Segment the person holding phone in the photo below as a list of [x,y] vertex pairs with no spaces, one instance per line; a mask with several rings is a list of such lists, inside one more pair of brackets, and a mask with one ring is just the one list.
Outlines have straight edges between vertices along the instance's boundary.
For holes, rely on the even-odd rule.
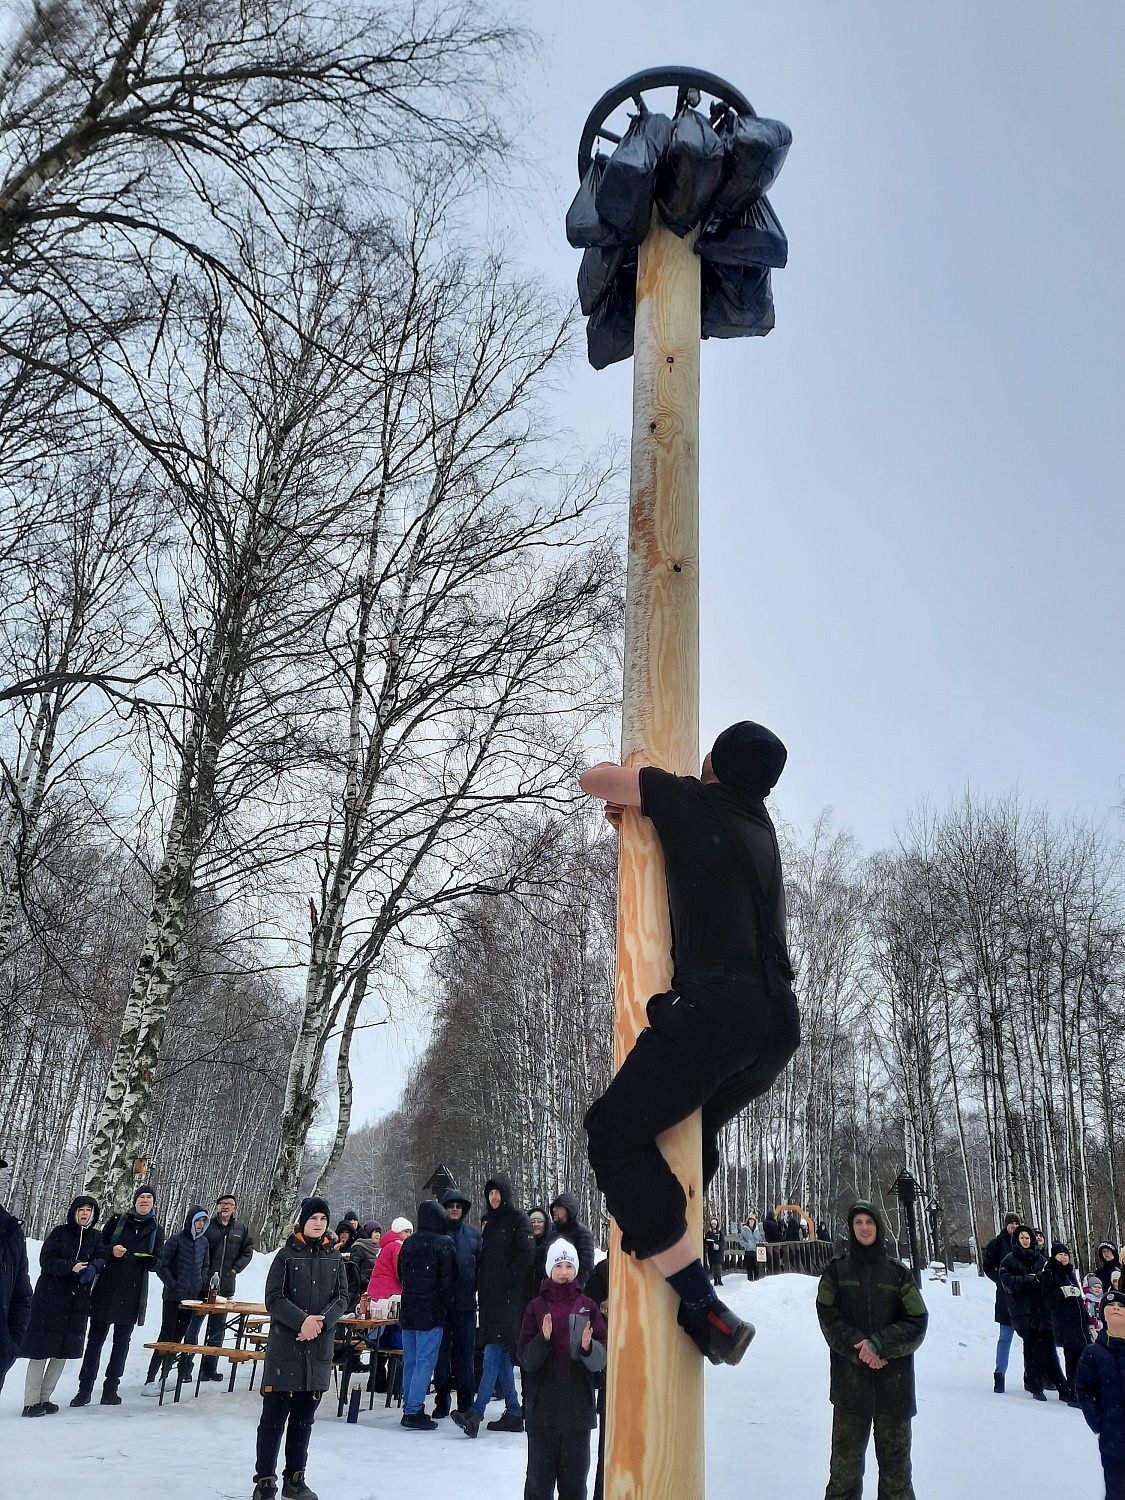
[[596,1425],[596,1375],[606,1367],[606,1326],[599,1305],[578,1286],[579,1256],[574,1246],[560,1237],[549,1245],[546,1259],[547,1273],[538,1296],[527,1306],[520,1332],[518,1356],[522,1371],[528,1455],[524,1500],[552,1500],[557,1486],[558,1500],[586,1500],[590,1453],[590,1434]]

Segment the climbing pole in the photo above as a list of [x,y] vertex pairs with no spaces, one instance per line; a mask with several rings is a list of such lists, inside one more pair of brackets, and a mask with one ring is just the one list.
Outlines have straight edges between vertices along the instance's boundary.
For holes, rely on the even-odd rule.
[[[777,121],[759,120],[744,97],[721,80],[695,70],[670,67],[636,75],[602,96],[587,121],[579,149],[580,191],[567,217],[568,238],[585,251],[579,282],[592,362],[598,368],[633,354],[634,376],[621,759],[625,765],[655,765],[684,776],[699,774],[699,401],[701,333],[724,337],[766,333],[773,321],[768,265],[784,264],[784,235],[762,195],[788,150],[789,131]],[[617,1226],[612,1226],[605,1485],[606,1500],[704,1500],[703,1363],[696,1347],[676,1324],[677,1298],[653,1266],[622,1254]],[[627,808],[620,839],[614,1067],[619,1067],[646,1023],[645,1002],[670,986],[671,943],[662,851],[651,823]],[[660,1146],[687,1193],[689,1233],[702,1252],[701,1134],[698,1114],[661,1137]],[[675,116],[652,114],[645,92],[677,89]],[[610,127],[616,111],[631,100],[637,111],[624,133]],[[708,260],[700,234],[728,260]],[[610,157],[594,153],[599,140],[617,147]],[[697,111],[704,96],[711,96],[709,119]]]

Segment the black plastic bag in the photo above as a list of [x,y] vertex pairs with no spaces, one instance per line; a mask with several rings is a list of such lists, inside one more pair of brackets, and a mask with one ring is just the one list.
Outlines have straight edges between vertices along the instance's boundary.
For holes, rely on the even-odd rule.
[[606,248],[591,247],[584,251],[577,279],[580,306],[583,315],[590,316],[621,270],[627,259],[631,257],[634,276],[638,258],[632,247],[618,246]]
[[731,338],[761,336],[769,333],[774,326],[774,307],[769,269],[765,267],[741,267],[705,262],[701,267],[701,337],[706,338]]
[[725,177],[714,204],[715,212],[731,215],[739,214],[767,191],[780,171],[792,142],[792,131],[783,122],[752,116],[738,116],[728,111],[718,123],[718,133],[725,147],[727,161]]
[[767,198],[762,197],[735,216],[713,215],[702,231],[696,245],[697,253],[706,260],[717,263],[748,266],[784,267],[787,261],[788,248],[787,237]]
[[637,262],[635,257],[622,266],[588,319],[587,328],[588,359],[591,365],[600,370],[614,363],[630,358],[634,349]]
[[706,219],[720,187],[725,167],[725,149],[723,143],[707,121],[698,111],[686,108],[674,119],[670,142],[657,167],[656,182],[656,204],[665,223],[680,238]]
[[672,122],[666,115],[649,113],[642,100],[640,111],[632,120],[622,140],[608,160],[595,193],[597,213],[603,224],[615,232],[613,243],[639,244],[649,231],[655,192],[656,168],[672,134]]
[[596,193],[608,160],[602,153],[595,156],[582,181],[576,196],[567,212],[565,224],[569,244],[577,248],[617,246],[622,243],[622,237],[602,222],[596,209]]

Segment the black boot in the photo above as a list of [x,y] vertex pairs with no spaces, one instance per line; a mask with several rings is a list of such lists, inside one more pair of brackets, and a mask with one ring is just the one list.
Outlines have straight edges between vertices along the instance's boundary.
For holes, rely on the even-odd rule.
[[681,1301],[677,1320],[701,1350],[712,1363],[737,1365],[757,1332],[753,1325],[742,1320],[721,1302],[715,1301],[700,1309],[689,1311]]
[[1003,1373],[996,1371],[994,1374],[994,1393],[1004,1394],[1005,1390],[1005,1378]]
[[408,1414],[404,1413],[400,1419],[400,1425],[408,1430],[427,1431],[437,1430],[438,1422],[429,1417],[423,1412]]
[[478,1433],[481,1417],[474,1411],[470,1409],[464,1412],[459,1410],[452,1414],[452,1421],[467,1437],[475,1439]]
[[283,1500],[319,1500],[316,1494],[305,1482],[305,1473],[303,1469],[284,1473],[282,1493]]
[[46,1409],[44,1403],[37,1403],[24,1406],[21,1414],[25,1417],[38,1417],[46,1414]]
[[276,1476],[256,1476],[252,1500],[274,1500],[277,1495],[277,1483]]
[[105,1380],[99,1404],[113,1406],[122,1404],[122,1399],[118,1393],[118,1380]]
[[487,1430],[497,1432],[523,1433],[524,1425],[522,1417],[506,1411],[501,1417],[487,1424]]
[[1041,1402],[1046,1402],[1047,1398],[1045,1392],[1042,1390],[1033,1390],[1032,1393],[1034,1400]]
[[91,1403],[91,1391],[80,1388],[79,1390],[69,1403],[71,1407],[82,1407]]
[[43,1414],[57,1414],[60,1406],[48,1400],[41,1403],[42,1411]]

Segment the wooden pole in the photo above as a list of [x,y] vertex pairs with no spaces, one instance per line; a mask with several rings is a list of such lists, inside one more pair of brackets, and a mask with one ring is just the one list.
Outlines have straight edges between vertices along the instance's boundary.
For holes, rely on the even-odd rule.
[[[681,241],[654,214],[652,228],[640,248],[637,294],[622,739],[622,763],[657,765],[678,774],[698,774],[699,627],[698,622],[698,449],[700,278],[693,233]],[[677,1299],[654,1267],[621,1254],[617,1226],[612,1231],[605,1491],[608,1500],[704,1500],[703,1358],[676,1321]],[[615,1067],[619,1067],[645,1023],[648,997],[668,988],[671,976],[670,933],[662,851],[652,826],[634,810],[627,810],[621,829],[617,945]],[[701,1134],[699,1114],[661,1137],[660,1147],[687,1192],[689,1229],[702,1252]]]

